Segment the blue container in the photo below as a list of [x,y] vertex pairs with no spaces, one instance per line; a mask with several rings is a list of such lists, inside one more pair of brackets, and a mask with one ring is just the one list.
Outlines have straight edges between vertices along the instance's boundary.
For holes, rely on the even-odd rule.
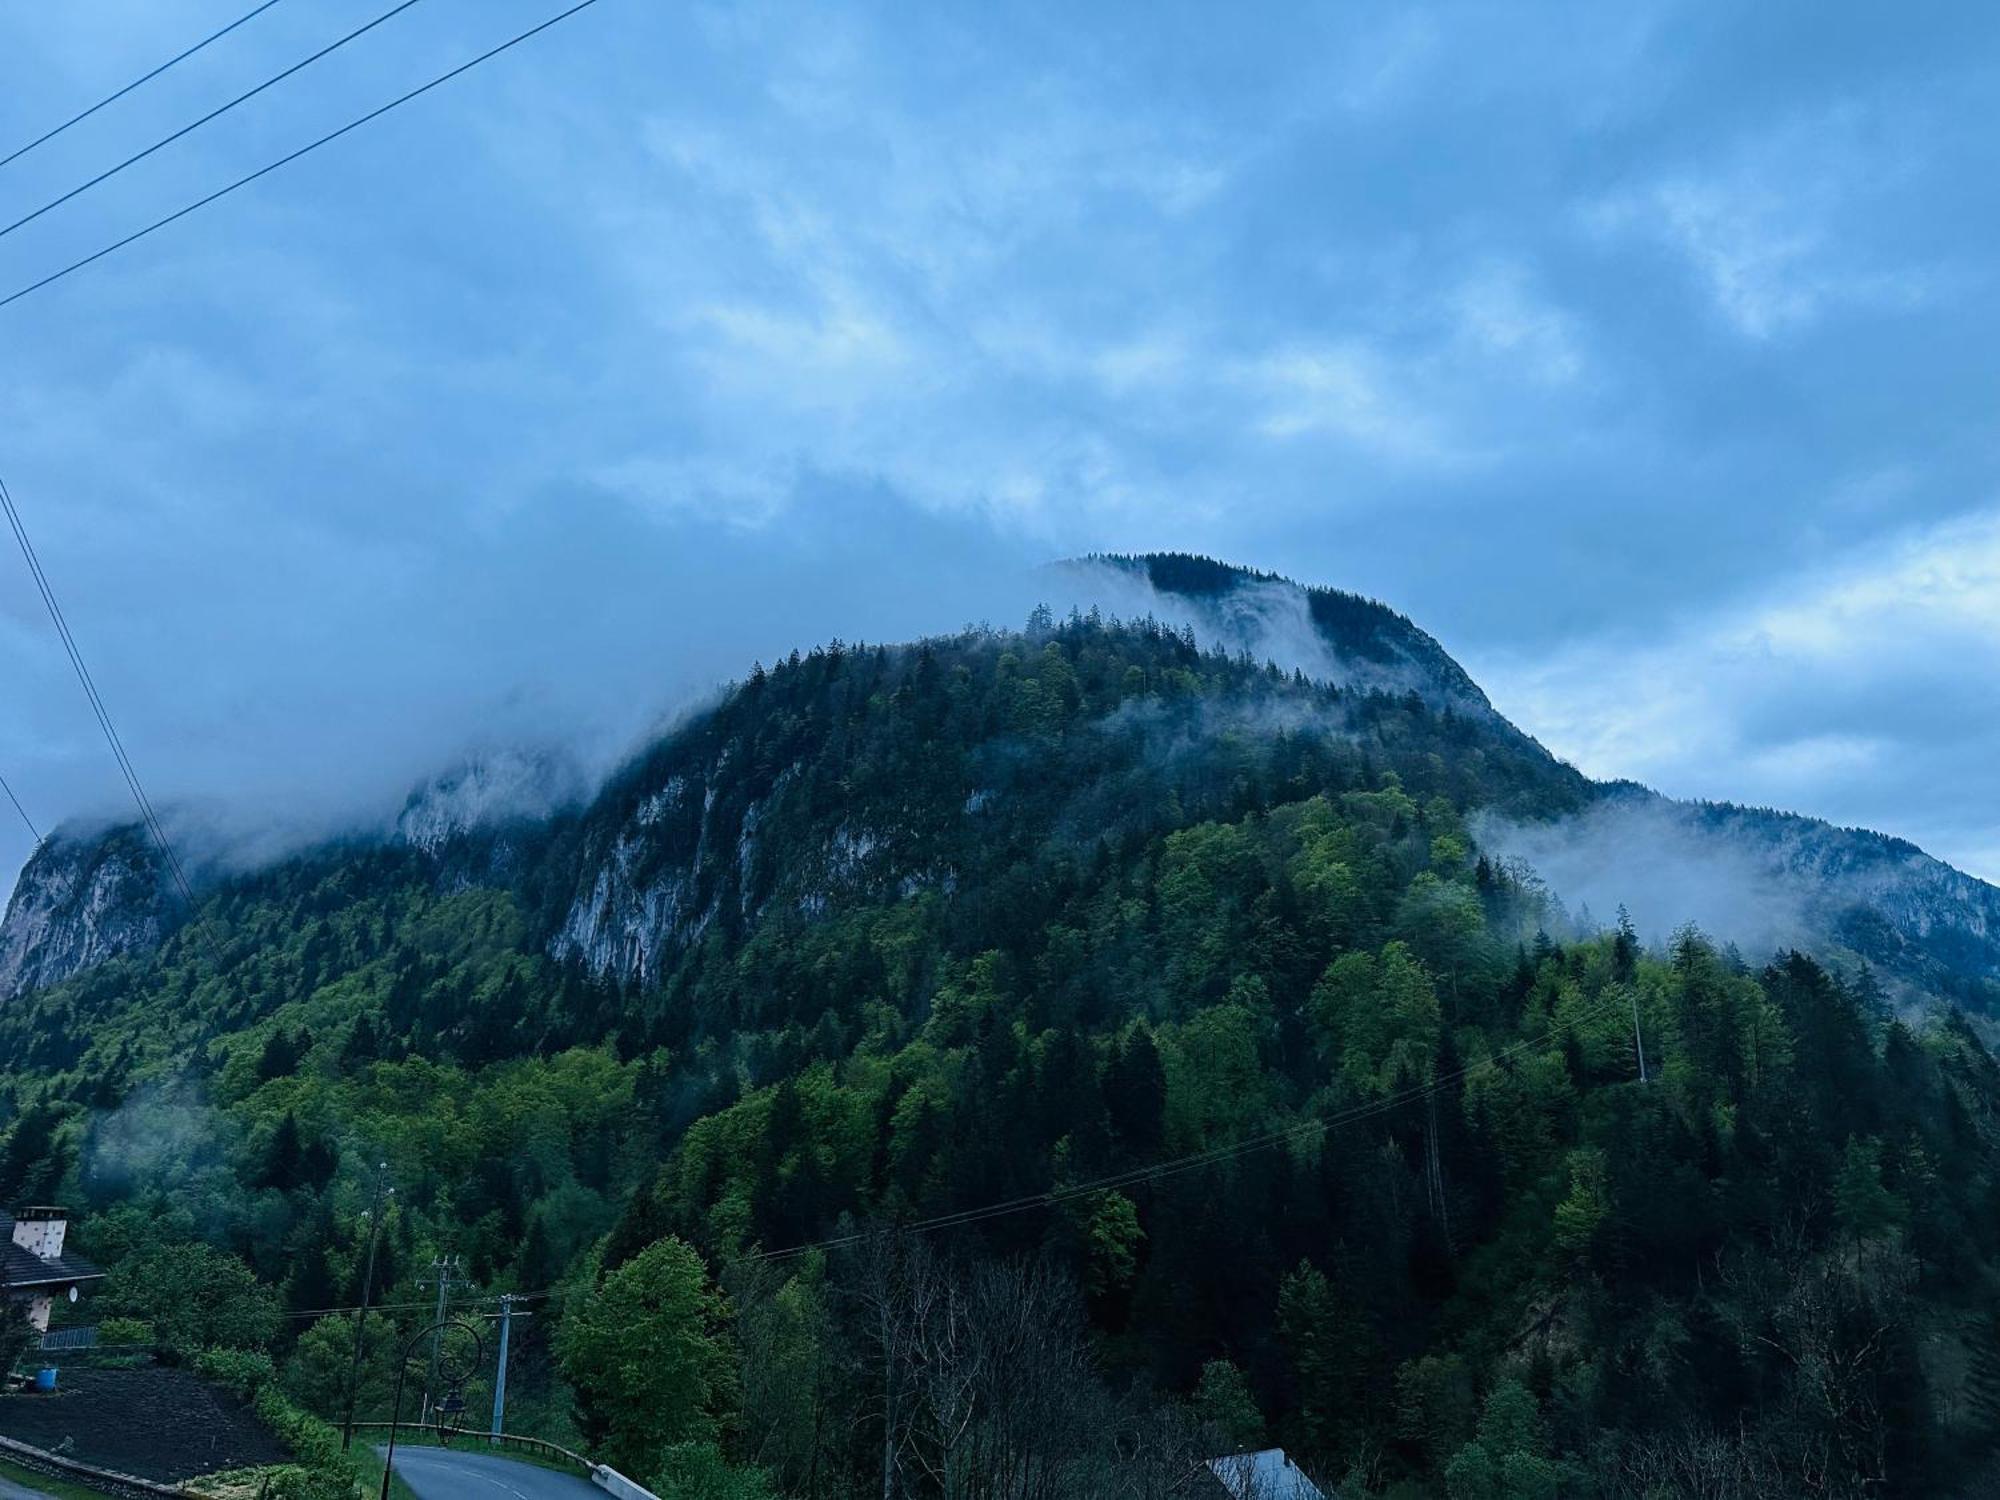
[[57,1369],[51,1366],[40,1369],[35,1376],[35,1388],[42,1392],[54,1392],[57,1387]]

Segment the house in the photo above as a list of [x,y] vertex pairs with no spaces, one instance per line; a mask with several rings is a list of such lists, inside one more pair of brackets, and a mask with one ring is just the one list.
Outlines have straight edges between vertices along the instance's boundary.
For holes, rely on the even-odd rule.
[[58,1298],[75,1302],[83,1287],[102,1279],[105,1273],[89,1261],[65,1250],[67,1211],[57,1207],[25,1207],[17,1214],[0,1213],[0,1290],[9,1302],[25,1307],[29,1322],[38,1330],[46,1332],[53,1306]]
[[1215,1481],[1208,1493],[1228,1496],[1230,1500],[1325,1500],[1324,1494],[1302,1470],[1290,1460],[1281,1447],[1252,1452],[1244,1452],[1208,1460],[1207,1467]]

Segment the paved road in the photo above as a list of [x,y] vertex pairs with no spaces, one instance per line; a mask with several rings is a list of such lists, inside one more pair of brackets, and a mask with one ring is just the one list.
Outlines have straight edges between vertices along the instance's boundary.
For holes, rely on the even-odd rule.
[[397,1445],[393,1468],[420,1500],[606,1500],[605,1494],[585,1478],[481,1451]]
[[47,1493],[15,1483],[0,1476],[0,1500],[54,1500]]

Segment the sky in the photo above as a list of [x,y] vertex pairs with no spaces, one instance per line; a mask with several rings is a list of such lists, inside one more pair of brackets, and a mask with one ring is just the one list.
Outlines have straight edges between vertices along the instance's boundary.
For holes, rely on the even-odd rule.
[[[1386,599],[1439,637],[1513,719],[1587,772],[1877,827],[2000,880],[2000,333],[1999,14],[1983,4],[1549,4],[729,6],[602,0],[553,30],[251,187],[0,311],[0,464],[142,777],[188,827],[306,831],[391,815],[415,779],[472,751],[563,744],[600,766],[694,696],[796,645],[1018,622],[1042,562],[1091,550],[1189,549]],[[422,0],[349,46],[0,242],[0,296],[221,185],[561,9],[560,0]],[[288,0],[0,173],[8,222],[390,7],[390,0]],[[0,156],[249,8],[249,0],[78,0],[0,11]],[[42,826],[120,814],[122,787],[21,565],[0,554],[0,769]],[[0,871],[18,867],[30,838],[0,826]]]

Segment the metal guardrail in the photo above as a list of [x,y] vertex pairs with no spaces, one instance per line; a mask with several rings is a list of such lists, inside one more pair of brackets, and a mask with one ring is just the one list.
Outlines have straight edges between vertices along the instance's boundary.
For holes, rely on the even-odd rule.
[[[586,1473],[594,1471],[597,1465],[582,1455],[546,1440],[519,1435],[405,1422],[396,1425],[401,1432],[427,1434],[437,1439],[441,1445],[462,1441],[481,1442],[503,1446],[512,1446],[539,1453],[574,1465]],[[392,1424],[379,1421],[356,1421],[355,1430],[387,1431]]]

